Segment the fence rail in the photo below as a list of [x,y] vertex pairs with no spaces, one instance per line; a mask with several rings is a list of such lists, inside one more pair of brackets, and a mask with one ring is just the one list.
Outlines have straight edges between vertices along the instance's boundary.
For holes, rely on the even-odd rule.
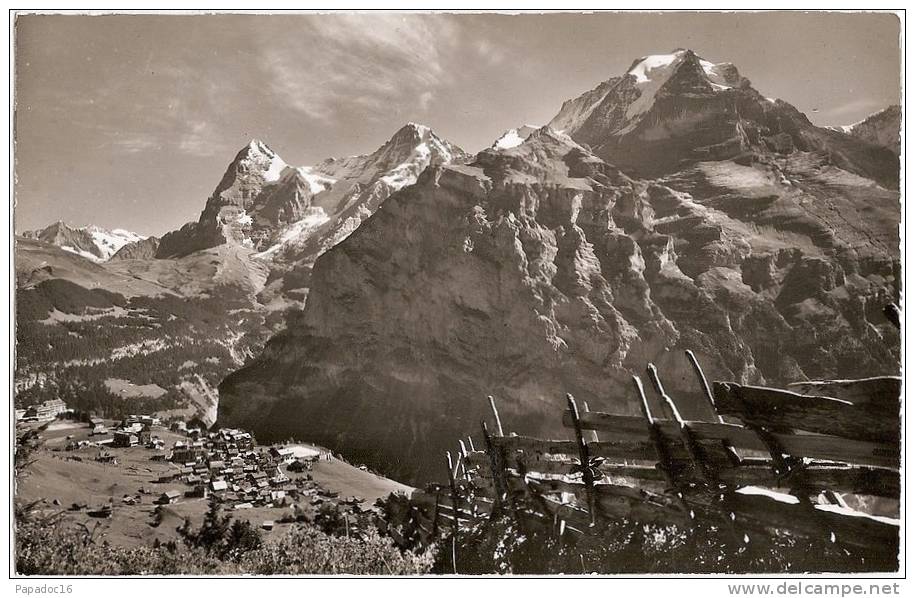
[[447,457],[449,484],[415,491],[405,508],[426,542],[480,519],[507,512],[526,522],[552,526],[560,533],[590,534],[610,522],[623,520],[690,527],[698,519],[723,522],[749,539],[783,532],[884,554],[888,563],[895,562],[899,543],[899,521],[853,510],[840,498],[841,493],[899,499],[900,487],[901,422],[899,417],[901,378],[891,377],[798,383],[785,390],[718,382],[709,385],[694,354],[686,352],[715,416],[714,421],[683,420],[676,402],[665,390],[657,371],[650,363],[646,374],[667,415],[652,414],[641,379],[633,376],[634,389],[642,409],[642,417],[591,411],[569,394],[561,418],[572,439],[544,439],[505,433],[495,400],[489,397],[494,429],[482,421],[483,445],[478,450],[470,439]]

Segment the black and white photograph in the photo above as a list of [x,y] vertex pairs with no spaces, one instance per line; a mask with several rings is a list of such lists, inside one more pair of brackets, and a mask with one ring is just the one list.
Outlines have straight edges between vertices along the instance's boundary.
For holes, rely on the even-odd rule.
[[[263,578],[365,576],[392,578],[539,577],[656,579],[757,577],[769,588],[802,575],[879,577],[881,583],[862,581],[864,595],[896,595],[905,570],[904,297],[905,13],[900,10],[769,11],[429,10],[10,10],[10,578],[25,589],[46,578],[107,578]],[[719,595],[770,592],[721,585]]]

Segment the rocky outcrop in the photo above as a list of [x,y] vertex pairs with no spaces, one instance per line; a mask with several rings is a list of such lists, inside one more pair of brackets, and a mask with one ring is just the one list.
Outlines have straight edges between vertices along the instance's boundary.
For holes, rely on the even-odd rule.
[[123,260],[146,260],[155,258],[160,242],[159,238],[152,236],[147,238],[129,243],[123,246],[110,258],[112,261]]
[[[471,164],[427,168],[416,183],[393,194],[357,230],[315,262],[306,308],[252,363],[227,378],[220,387],[219,424],[249,426],[261,440],[298,437],[323,444],[389,474],[416,481],[440,477],[440,454],[457,439],[479,429],[488,393],[496,396],[510,431],[566,437],[557,417],[567,391],[604,412],[637,413],[629,377],[655,361],[670,392],[676,393],[687,417],[709,417],[683,350],[696,351],[711,378],[750,383],[782,384],[810,377],[852,377],[897,371],[899,336],[878,311],[896,292],[898,194],[837,166],[823,153],[794,150],[779,161],[765,154],[741,164],[732,160],[696,161],[653,182],[634,179],[566,135],[545,127],[514,148],[482,151]],[[737,81],[731,69],[720,69],[727,81]]]

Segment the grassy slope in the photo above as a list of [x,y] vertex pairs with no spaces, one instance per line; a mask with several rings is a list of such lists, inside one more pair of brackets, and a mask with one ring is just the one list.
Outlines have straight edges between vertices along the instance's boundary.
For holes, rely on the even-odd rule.
[[[188,517],[197,528],[207,510],[207,500],[197,498],[182,498],[175,504],[163,507],[163,519],[158,527],[150,527],[158,496],[168,490],[186,491],[188,487],[182,483],[159,484],[153,483],[161,474],[174,469],[170,463],[149,461],[154,451],[140,447],[106,449],[119,459],[118,466],[93,461],[100,451],[96,448],[56,452],[65,447],[70,436],[77,440],[89,438],[86,424],[53,423],[41,436],[47,441],[39,450],[27,476],[17,482],[15,500],[23,504],[42,499],[47,501],[44,507],[48,512],[68,509],[72,503],[87,503],[89,510],[108,504],[113,506],[114,513],[110,519],[90,518],[85,511],[67,512],[64,525],[86,524],[91,530],[98,524],[97,538],[122,546],[150,545],[157,539],[163,542],[177,539],[176,528]],[[334,457],[329,461],[319,461],[312,474],[319,486],[338,493],[341,500],[354,496],[364,498],[363,508],[369,508],[377,499],[396,491],[409,493],[412,488],[362,470]],[[235,518],[248,520],[259,527],[264,520],[277,520],[290,511],[288,507],[264,507],[229,511]],[[277,525],[271,532],[263,531],[265,539],[274,541],[285,535],[291,526]],[[158,428],[154,433],[163,438],[168,446],[183,437]],[[121,500],[125,494],[135,497],[142,486],[149,493],[141,495],[140,504],[126,505]],[[300,502],[306,510],[310,507],[305,499]],[[81,457],[82,461],[66,460],[73,456]],[[60,502],[59,506],[51,504],[55,498]]]

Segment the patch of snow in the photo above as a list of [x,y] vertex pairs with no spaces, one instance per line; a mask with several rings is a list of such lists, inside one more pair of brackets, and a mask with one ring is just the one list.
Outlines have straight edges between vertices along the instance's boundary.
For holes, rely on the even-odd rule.
[[69,245],[60,246],[60,249],[80,256],[90,260],[97,263],[104,261],[104,259],[96,255],[78,248]]
[[853,517],[865,518],[884,523],[898,526],[901,520],[889,517],[873,515],[837,505],[830,504],[826,505],[822,505],[816,504],[814,508],[821,511],[830,512]]
[[657,78],[658,73],[652,74],[655,70],[663,69],[660,74],[667,73],[683,55],[685,51],[681,50],[670,54],[649,55],[643,58],[630,69],[627,73],[636,77],[636,83],[648,83],[653,79]]
[[792,495],[778,492],[765,488],[754,486],[745,486],[736,490],[737,493],[745,495],[758,496],[765,496],[771,499],[787,504],[799,504],[799,499]]
[[247,153],[245,161],[253,166],[251,170],[261,170],[265,182],[274,182],[280,179],[283,172],[288,166],[283,159],[260,140],[254,139],[248,144]]
[[531,125],[525,125],[518,128],[509,129],[492,144],[491,148],[496,150],[505,149],[509,149],[520,145],[538,128]]
[[312,167],[300,167],[296,169],[299,175],[308,183],[310,192],[314,195],[326,190],[333,186],[338,180],[314,171]]
[[283,246],[312,232],[330,220],[323,208],[317,207],[308,207],[304,217],[286,227],[274,244],[264,251],[254,254],[253,257],[258,258],[268,257],[280,250]]
[[95,246],[98,248],[102,255],[102,257],[95,256],[95,261],[106,261],[126,244],[139,241],[146,239],[146,237],[123,229],[106,230],[96,226],[89,226],[82,229],[89,233]]
[[278,156],[274,155],[270,161],[267,169],[264,173],[264,180],[268,182],[273,182],[279,180],[283,171],[289,166]]
[[416,182],[418,175],[429,163],[431,155],[431,151],[426,141],[415,147],[408,160],[392,169],[387,175],[383,176],[380,180],[387,184],[395,191],[412,184]]
[[655,95],[674,73],[677,67],[682,61],[685,51],[681,50],[672,54],[654,55],[647,56],[634,65],[627,73],[635,77],[636,85],[639,89],[640,93],[639,97],[628,106],[625,116],[632,122],[620,132],[626,132],[634,127],[636,123],[633,119],[650,109],[654,102]]
[[713,87],[717,90],[728,89],[732,88],[732,86],[728,84],[724,75],[721,71],[726,67],[731,66],[726,63],[715,64],[701,58],[699,61],[702,68]]

